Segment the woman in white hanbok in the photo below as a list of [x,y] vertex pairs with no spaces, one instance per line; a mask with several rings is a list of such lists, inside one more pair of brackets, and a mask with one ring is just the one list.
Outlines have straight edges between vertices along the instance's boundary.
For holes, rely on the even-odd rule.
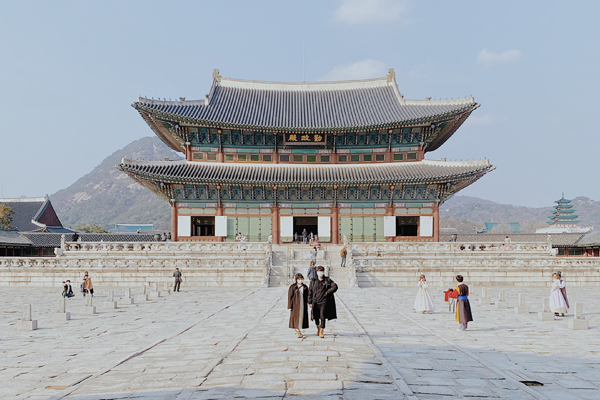
[[414,306],[415,312],[428,313],[434,313],[434,306],[432,297],[428,291],[428,285],[426,281],[425,275],[421,275],[420,279],[418,284],[419,288],[417,295],[415,299]]
[[562,280],[560,274],[554,273],[552,277],[553,279],[549,301],[549,305],[552,312],[556,315],[564,316],[568,309],[569,308],[568,303],[565,297],[566,291],[565,286],[565,282]]

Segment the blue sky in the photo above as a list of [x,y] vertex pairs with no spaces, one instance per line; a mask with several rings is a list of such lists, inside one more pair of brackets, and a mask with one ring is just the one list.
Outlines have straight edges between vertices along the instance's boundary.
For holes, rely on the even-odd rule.
[[3,197],[48,195],[70,185],[119,148],[152,132],[130,105],[139,96],[202,99],[209,89],[214,67],[227,77],[277,81],[302,81],[302,48],[305,43],[305,81],[372,78],[386,75],[388,68],[395,68],[400,91],[408,99],[474,97],[480,107],[446,144],[426,158],[473,159],[488,157],[497,169],[461,193],[500,202],[531,206],[548,206],[564,192],[566,197],[587,196],[600,201],[600,187],[597,183],[598,126],[595,122],[600,88],[600,32],[597,21],[600,5],[598,1],[399,1],[392,0],[284,1],[0,1],[0,181]]

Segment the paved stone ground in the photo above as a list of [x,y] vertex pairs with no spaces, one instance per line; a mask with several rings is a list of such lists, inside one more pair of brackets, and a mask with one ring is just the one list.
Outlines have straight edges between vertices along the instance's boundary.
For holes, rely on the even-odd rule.
[[[21,288],[2,288],[0,294],[0,399],[220,399],[239,398],[416,399],[477,398],[496,399],[600,399],[600,301],[597,288],[572,288],[569,292],[571,303],[584,302],[584,315],[591,325],[588,331],[567,330],[567,317],[551,322],[538,321],[537,314],[548,289],[532,288],[505,288],[510,309],[497,311],[494,306],[479,306],[472,295],[474,321],[466,332],[457,331],[454,318],[443,301],[442,288],[430,288],[436,302],[436,313],[430,315],[414,314],[411,307],[417,288],[340,289],[337,295],[339,320],[329,322],[325,339],[318,338],[312,323],[304,339],[298,339],[289,328],[285,288],[252,289],[248,288],[184,288],[182,292],[136,305],[121,305],[115,310],[105,310],[106,290],[98,289],[95,299],[98,315],[88,316],[79,313],[84,300],[80,297],[68,300],[67,310],[72,313],[72,322],[54,323],[52,317],[59,295],[47,289]],[[29,332],[17,331],[16,326],[24,303],[31,303],[41,329]],[[532,312],[527,315],[513,313],[517,293],[525,293]],[[545,386],[525,386],[518,381],[539,381]],[[489,288],[489,296],[496,298],[498,288]]]

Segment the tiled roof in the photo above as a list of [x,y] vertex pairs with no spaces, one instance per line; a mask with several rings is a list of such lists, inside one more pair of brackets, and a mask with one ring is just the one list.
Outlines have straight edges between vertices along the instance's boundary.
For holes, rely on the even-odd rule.
[[32,244],[27,238],[23,236],[16,230],[12,230],[0,229],[0,246],[4,245],[15,246],[28,246]]
[[123,159],[117,168],[134,177],[167,182],[191,183],[258,184],[358,184],[381,183],[385,184],[402,183],[425,183],[442,182],[470,178],[478,174],[484,174],[494,169],[488,160],[482,160],[462,162],[424,160],[416,162],[373,164],[333,164],[323,165],[287,164],[239,164],[180,161],[134,161]]
[[31,222],[44,206],[47,199],[43,198],[25,198],[23,199],[0,199],[0,204],[4,204],[11,208],[13,212],[11,226],[15,228],[19,231],[32,231],[40,228],[40,226]]
[[582,247],[587,246],[600,246],[600,232],[594,232],[592,231],[581,238],[577,244],[577,245]]
[[139,111],[200,125],[279,130],[316,130],[361,129],[407,124],[431,122],[452,118],[461,113],[472,111],[479,106],[472,97],[455,100],[405,100],[399,92],[392,70],[388,77],[358,81],[309,83],[284,83],[248,81],[226,78],[214,73],[213,85],[206,100],[186,101],[157,100],[140,97],[132,106]]

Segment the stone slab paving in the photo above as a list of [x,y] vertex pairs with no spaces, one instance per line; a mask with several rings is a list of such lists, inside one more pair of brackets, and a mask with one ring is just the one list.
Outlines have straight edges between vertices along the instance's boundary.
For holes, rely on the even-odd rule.
[[[73,320],[66,322],[52,322],[60,290],[25,288],[2,288],[0,299],[0,399],[171,399],[175,400],[247,398],[408,399],[484,398],[489,399],[600,399],[600,301],[597,288],[574,288],[569,291],[571,303],[584,302],[584,316],[589,322],[590,330],[574,331],[567,329],[567,317],[543,322],[536,317],[548,289],[505,287],[509,309],[497,310],[494,305],[478,306],[476,293],[471,296],[474,318],[467,332],[457,332],[454,318],[443,301],[442,288],[429,288],[435,300],[436,312],[430,315],[414,314],[412,309],[416,288],[339,289],[338,294],[338,320],[329,322],[325,339],[318,338],[313,323],[303,339],[298,339],[288,327],[286,288],[186,288],[181,292],[134,305],[121,305],[115,310],[101,308],[110,288],[99,288],[94,299],[98,314],[93,316],[79,313],[85,301],[79,296],[66,301]],[[31,304],[40,329],[31,332],[17,331],[16,324],[25,303]],[[525,293],[530,314],[514,314],[518,293]],[[544,386],[524,386],[520,381],[539,381]],[[488,297],[497,298],[498,287],[488,289]],[[124,290],[116,289],[117,301]],[[137,287],[132,295],[142,292]]]

